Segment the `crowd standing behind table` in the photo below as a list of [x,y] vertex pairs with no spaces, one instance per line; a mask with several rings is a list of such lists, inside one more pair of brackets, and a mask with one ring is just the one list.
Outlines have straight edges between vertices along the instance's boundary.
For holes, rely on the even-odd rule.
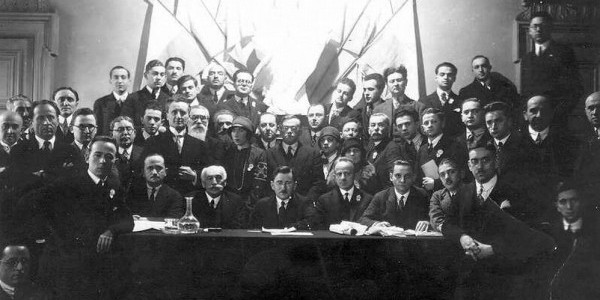
[[[586,96],[584,105],[590,129],[582,134],[568,131],[565,118],[580,99],[582,89],[571,49],[551,40],[552,18],[544,13],[533,14],[529,31],[536,47],[523,61],[524,76],[521,96],[508,79],[492,74],[490,58],[477,54],[472,60],[473,82],[456,93],[452,90],[459,69],[450,62],[440,62],[435,69],[436,91],[416,101],[403,94],[408,82],[406,67],[399,65],[365,76],[361,100],[354,108],[347,105],[357,91],[355,82],[343,77],[334,86],[329,104],[312,104],[307,112],[308,126],[304,126],[300,116],[274,116],[252,90],[255,75],[241,68],[232,75],[233,90],[227,89],[225,69],[213,61],[201,89],[195,76],[185,75],[185,60],[175,57],[146,63],[144,88],[129,94],[131,72],[124,66],[114,66],[109,72],[112,92],[95,101],[92,109],[79,106],[79,95],[74,87],[57,87],[50,100],[32,99],[20,94],[10,99],[0,119],[0,226],[3,249],[0,271],[0,300],[6,294],[17,300],[23,294],[44,298],[39,285],[58,299],[173,298],[341,298],[345,297],[495,299],[597,299],[599,274],[598,195],[600,183],[600,91]],[[398,227],[441,232],[446,239],[392,238],[347,238],[318,230],[312,236],[280,238],[245,231],[249,229],[293,227],[305,231],[325,229],[342,221],[352,221],[383,231]],[[193,210],[202,228],[222,228],[223,233],[170,238],[160,233],[131,233],[134,217],[182,217],[185,196],[191,197]],[[155,272],[167,273],[178,280],[166,280]],[[391,98],[381,98],[386,85]],[[322,241],[341,241],[323,247]]]

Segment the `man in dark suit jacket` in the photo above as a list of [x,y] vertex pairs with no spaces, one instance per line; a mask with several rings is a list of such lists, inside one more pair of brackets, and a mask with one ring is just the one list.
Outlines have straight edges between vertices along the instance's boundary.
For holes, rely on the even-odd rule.
[[327,124],[326,118],[325,107],[322,103],[310,105],[307,112],[308,128],[302,131],[299,138],[299,143],[318,149],[320,144],[318,142],[321,135],[321,131]]
[[115,166],[118,173],[122,188],[127,192],[129,192],[131,187],[135,184],[135,181],[141,179],[143,164],[143,160],[142,153],[144,148],[133,143],[136,134],[134,128],[133,122],[128,116],[120,116],[111,121],[112,137],[117,141],[117,158],[115,162]]
[[435,67],[435,78],[437,85],[435,92],[418,100],[427,108],[435,108],[441,110],[446,116],[444,131],[444,133],[451,137],[455,136],[463,131],[460,114],[460,106],[462,102],[462,98],[454,93],[452,90],[453,83],[455,82],[457,73],[457,68],[452,64],[448,62],[444,62]]
[[385,78],[380,74],[376,73],[372,73],[365,76],[363,80],[363,91],[361,99],[353,108],[354,110],[358,111],[360,117],[358,121],[363,127],[364,131],[361,135],[368,136],[368,125],[370,117],[373,113],[375,107],[384,102],[381,96],[385,87]]
[[212,136],[208,133],[209,127],[210,114],[208,109],[201,105],[190,107],[190,112],[188,122],[188,129],[190,135],[206,143],[206,146],[210,153],[214,164],[220,164],[224,163],[225,154],[229,146],[222,140]]
[[5,112],[0,115],[0,170],[1,168],[0,175],[8,167],[11,160],[10,155],[11,150],[17,143],[19,141],[21,130],[23,123],[21,116],[19,114],[12,112]]
[[465,128],[464,132],[457,135],[455,139],[462,147],[463,153],[467,153],[469,149],[471,149],[479,145],[484,145],[492,139],[486,127],[484,107],[479,99],[475,98],[464,99],[461,105],[461,118]]
[[274,171],[275,173],[271,182],[271,187],[275,195],[260,199],[256,204],[251,217],[250,228],[289,228],[293,227],[299,230],[310,230],[310,224],[307,217],[310,211],[314,207],[313,201],[296,193],[295,192],[295,180],[293,171],[290,167],[284,166],[280,166]]
[[85,161],[87,157],[89,144],[94,137],[95,137],[97,128],[96,123],[96,119],[94,115],[92,110],[88,108],[81,108],[76,110],[73,114],[72,125],[70,128],[74,137],[74,141],[70,144],[73,146],[79,151],[80,155],[82,161]]
[[163,109],[158,102],[154,101],[150,101],[146,104],[141,121],[142,127],[136,130],[136,136],[135,134],[134,144],[143,147],[145,146],[147,141],[152,137],[161,134],[161,131],[165,129],[163,125]]
[[389,180],[389,173],[392,167],[392,163],[399,159],[415,161],[414,151],[412,151],[404,140],[401,140],[397,143],[389,138],[390,125],[390,121],[384,113],[375,113],[370,117],[369,131],[370,137],[366,149],[367,153],[366,158],[367,162],[371,164],[375,167],[376,175],[380,186],[388,187],[392,184]]
[[[390,126],[395,127],[396,124],[392,124],[395,120],[395,115],[398,111],[406,109],[411,109],[418,112],[419,117],[425,108],[424,104],[408,97],[405,93],[408,80],[407,75],[407,69],[403,64],[398,67],[390,67],[385,70],[383,75],[387,84],[388,89],[392,96],[381,103],[374,108],[373,113],[384,113],[393,122]],[[389,132],[391,138],[395,132],[395,129]],[[365,128],[368,124],[364,124]]]
[[359,120],[359,112],[352,109],[348,104],[352,99],[356,89],[356,84],[350,78],[342,78],[337,84],[331,95],[331,105],[326,106],[326,114],[325,119],[328,125],[335,127],[340,130],[343,123],[344,119],[352,119]]
[[491,72],[492,66],[488,58],[482,55],[477,55],[472,60],[472,71],[475,77],[474,81],[468,85],[460,89],[459,95],[462,99],[475,98],[480,101],[482,107],[492,102],[500,101],[509,104],[513,110],[519,111],[520,103],[520,99],[514,84],[499,74]]
[[130,209],[132,214],[147,217],[181,218],[184,214],[184,200],[181,194],[164,183],[166,175],[166,169],[163,157],[159,154],[154,154],[145,158],[143,166],[143,180],[136,180],[135,185],[129,194],[126,202]]
[[3,263],[0,267],[0,281],[2,284],[2,289],[0,289],[0,300],[20,300],[33,299],[40,300],[51,299],[51,295],[30,281],[31,256],[27,247],[14,242],[0,242],[0,259]]
[[278,147],[267,149],[267,163],[269,171],[268,174],[272,174],[277,166],[289,166],[294,170],[297,183],[297,191],[298,193],[311,199],[316,199],[325,189],[325,181],[322,166],[321,156],[318,150],[311,147],[305,146],[298,142],[299,136],[301,134],[300,121],[297,116],[286,116],[282,122],[283,141]]
[[162,62],[158,60],[152,60],[146,64],[144,76],[147,85],[140,90],[132,94],[130,99],[124,103],[121,114],[128,116],[134,121],[134,125],[137,127],[141,126],[141,122],[146,106],[149,101],[156,101],[164,114],[167,99],[170,98],[168,94],[161,90],[161,88],[165,83],[165,68]]
[[59,87],[54,91],[52,99],[56,104],[59,108],[58,125],[56,132],[57,139],[69,144],[73,142],[73,135],[69,127],[72,125],[73,114],[77,107],[79,103],[79,97],[77,91],[70,87]]
[[248,220],[246,208],[242,199],[234,193],[224,190],[227,178],[227,173],[223,167],[213,165],[203,169],[201,175],[201,181],[204,189],[193,193],[193,214],[198,217],[201,227],[205,228],[210,227],[214,227],[228,229],[235,229],[246,228]]
[[79,152],[74,146],[64,143],[56,138],[55,133],[58,126],[58,109],[55,103],[47,100],[42,100],[34,103],[34,118],[33,125],[35,136],[29,140],[25,140],[16,144],[11,151],[12,161],[8,170],[9,185],[13,185],[18,190],[41,183],[48,183],[63,175],[70,173],[78,166],[84,165]]
[[457,195],[462,187],[462,183],[464,176],[464,170],[453,158],[446,158],[441,161],[438,169],[442,184],[443,184],[444,188],[436,191],[431,196],[429,204],[429,214],[431,227],[440,233],[450,211],[450,209],[458,196]]
[[552,17],[546,12],[541,11],[533,14],[530,20],[529,29],[529,35],[534,43],[534,49],[521,58],[521,94],[526,97],[537,95],[547,95],[553,102],[555,113],[553,124],[567,128],[567,118],[582,96],[583,89],[580,76],[577,67],[577,62],[573,50],[568,46],[560,44],[551,39],[553,21]]
[[364,212],[360,220],[361,223],[368,226],[395,226],[407,229],[415,229],[419,221],[427,221],[429,208],[428,195],[425,190],[413,186],[416,176],[414,169],[413,164],[407,161],[399,160],[394,162],[392,172],[390,172],[389,179],[393,184],[393,186],[377,193],[366,210]]
[[96,119],[98,128],[96,133],[99,135],[110,135],[110,130],[109,126],[111,121],[118,116],[121,115],[121,111],[123,106],[126,101],[132,101],[128,90],[130,83],[130,74],[129,70],[121,66],[114,66],[109,73],[110,83],[112,87],[112,91],[111,93],[96,100],[93,105],[93,109]]
[[[600,194],[600,92],[594,92],[585,99],[585,112],[590,125],[584,143],[583,142],[575,165],[575,177],[586,186],[592,194],[596,195]],[[595,205],[600,204],[600,201],[596,200],[592,202]]]
[[326,229],[332,224],[337,224],[344,220],[354,222],[358,222],[372,200],[372,196],[357,188],[354,184],[354,164],[350,158],[343,157],[336,160],[334,168],[334,174],[336,187],[330,191],[320,196],[316,202],[314,210],[309,210],[309,219],[313,228]]
[[159,153],[164,157],[167,169],[167,174],[166,183],[181,193],[185,194],[193,191],[198,179],[198,175],[203,167],[210,165],[212,161],[204,142],[189,135],[186,126],[188,122],[189,112],[189,104],[183,99],[181,95],[174,95],[174,101],[170,103],[168,110],[168,119],[170,127],[166,133],[152,137],[149,139],[142,155],[144,158],[147,154],[154,153]]
[[254,75],[248,71],[240,69],[233,74],[233,79],[236,90],[234,94],[228,94],[226,100],[218,105],[218,109],[226,109],[232,112],[238,116],[243,116],[249,118],[256,127],[259,123],[260,115],[266,111],[268,107],[263,102],[253,98],[251,95],[254,79]]
[[209,110],[211,117],[218,110],[217,108],[219,104],[225,101],[229,95],[235,93],[227,89],[224,84],[227,77],[226,70],[220,65],[215,63],[207,68],[207,81],[200,91],[197,97],[199,104],[205,107]]
[[431,171],[436,173],[441,161],[445,158],[453,158],[466,169],[466,153],[462,150],[460,146],[454,139],[443,132],[445,117],[444,113],[437,109],[433,108],[427,108],[422,117],[422,128],[427,140],[420,148],[417,155],[418,181],[422,179],[422,185],[427,191],[432,192],[442,188],[442,184],[440,180],[435,178],[435,174],[426,174],[422,167],[432,160],[436,164]]
[[129,232],[133,229],[133,220],[130,212],[123,201],[124,195],[118,187],[118,182],[109,177],[116,155],[116,142],[110,137],[98,136],[91,142],[88,168],[60,178],[53,183],[22,198],[16,211],[17,220],[22,221],[16,226],[18,236],[25,237],[30,244],[35,237],[30,235],[47,226],[51,233],[40,261],[40,277],[53,289],[58,299],[120,298],[120,296],[112,293],[115,287],[119,285],[117,278],[121,277],[115,268],[116,262],[110,252],[115,239],[121,234]]
[[277,139],[277,123],[276,116],[271,113],[265,113],[261,115],[259,125],[258,127],[259,131],[259,135],[256,136],[256,146],[262,149],[267,150],[271,148],[279,147],[281,141]]

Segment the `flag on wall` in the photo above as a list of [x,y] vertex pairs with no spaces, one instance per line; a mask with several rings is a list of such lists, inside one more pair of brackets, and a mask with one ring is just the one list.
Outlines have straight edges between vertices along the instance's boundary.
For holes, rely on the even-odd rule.
[[186,73],[194,75],[199,74],[211,63],[222,64],[230,75],[240,68],[246,68],[255,75],[254,93],[262,97],[275,113],[304,114],[310,103],[328,103],[334,83],[342,77],[352,78],[358,85],[351,105],[361,100],[362,78],[369,73],[377,72],[382,73],[386,67],[404,64],[410,73],[407,95],[418,98],[417,71],[417,61],[412,1],[406,0],[335,0],[331,1],[311,0],[260,0],[256,1],[236,0],[148,0],[152,10],[146,53],[146,61],[153,59],[165,60],[173,56],[182,57],[186,62]]

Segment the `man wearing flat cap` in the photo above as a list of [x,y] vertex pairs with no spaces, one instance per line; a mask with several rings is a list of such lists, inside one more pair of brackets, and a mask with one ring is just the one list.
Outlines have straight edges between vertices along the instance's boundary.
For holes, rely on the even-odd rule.
[[234,118],[231,126],[228,130],[234,145],[226,151],[223,162],[225,168],[228,175],[228,188],[245,199],[250,199],[250,203],[255,203],[255,201],[265,196],[268,190],[267,179],[267,167],[265,150],[258,147],[252,143],[251,139],[254,133],[254,126],[252,122],[248,117],[238,116]]

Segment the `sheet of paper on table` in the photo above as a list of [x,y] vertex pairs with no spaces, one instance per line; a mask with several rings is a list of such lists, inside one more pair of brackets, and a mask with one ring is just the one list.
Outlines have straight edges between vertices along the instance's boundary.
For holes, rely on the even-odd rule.
[[298,235],[300,236],[305,235],[303,236],[309,235],[313,235],[312,233],[308,232],[296,232],[296,228],[295,227],[279,229],[270,229],[262,227],[262,232],[266,233],[270,233],[272,235]]
[[272,232],[269,234],[273,235],[277,235],[277,236],[281,235],[292,236],[310,236],[314,235],[313,233],[309,232]]
[[133,232],[138,232],[153,229],[157,230],[161,230],[164,229],[165,225],[164,221],[150,221],[146,219],[142,219],[140,220],[134,220],[134,225]]
[[330,231],[336,233],[346,235],[358,235],[356,236],[364,235],[367,230],[368,227],[364,225],[358,223],[346,221],[343,221],[339,224],[331,224],[329,228]]

